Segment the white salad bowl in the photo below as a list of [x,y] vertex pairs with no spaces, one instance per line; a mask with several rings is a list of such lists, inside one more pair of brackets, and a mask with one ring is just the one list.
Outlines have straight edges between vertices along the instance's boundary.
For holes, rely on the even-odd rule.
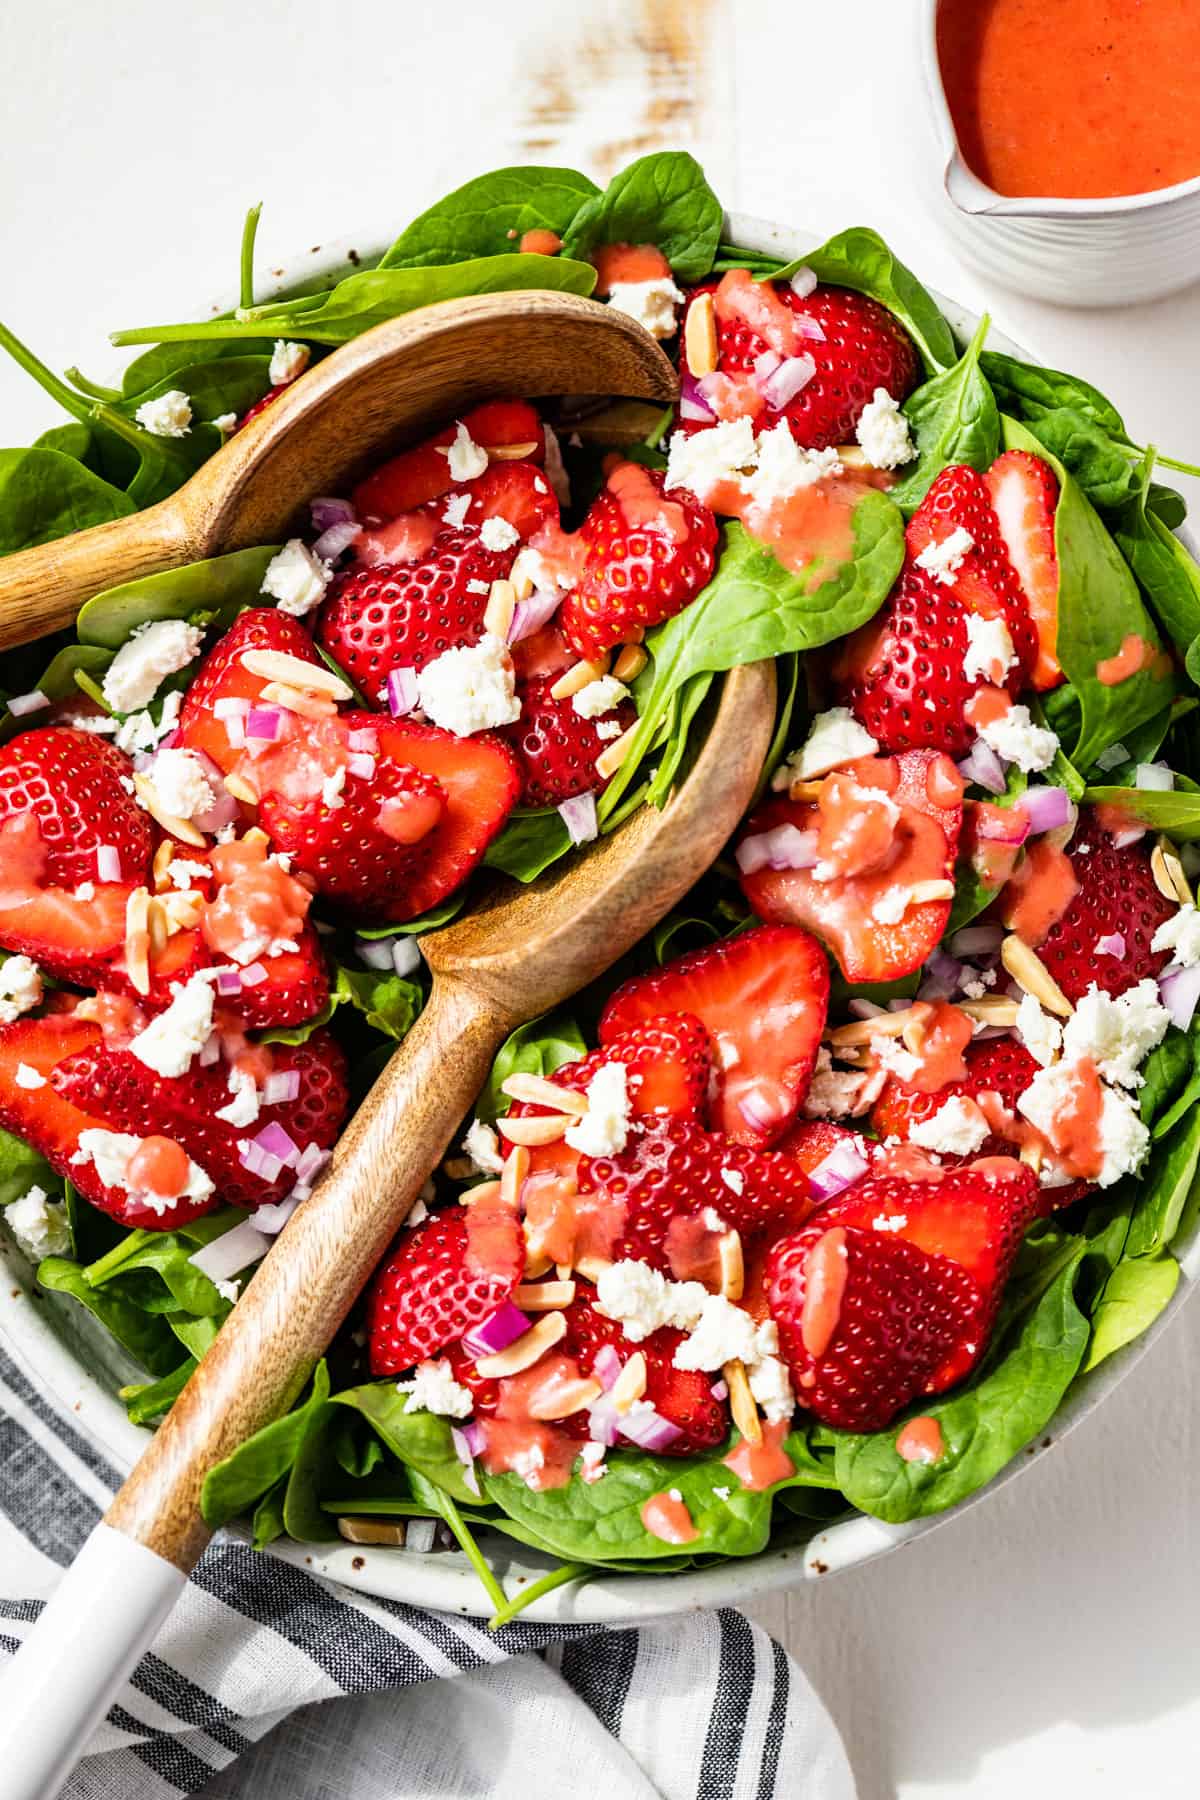
[[1164,296],[1200,279],[1200,177],[1146,193],[1102,198],[1011,197],[1002,195],[974,175],[963,158],[945,93],[937,51],[936,24],[940,0],[921,0],[921,49],[934,126],[944,157],[942,218],[963,257],[989,281],[1059,304],[1094,307],[1123,305]]
[[[1019,1454],[994,1480],[956,1508],[929,1518],[893,1527],[861,1514],[816,1531],[805,1541],[797,1518],[791,1543],[704,1569],[676,1573],[614,1574],[553,1590],[530,1605],[522,1617],[535,1620],[619,1626],[691,1610],[746,1603],[781,1588],[869,1561],[959,1517],[1023,1473],[1035,1458]],[[123,1477],[139,1457],[150,1433],[130,1423],[115,1393],[121,1385],[146,1378],[94,1319],[66,1296],[36,1292],[31,1268],[7,1235],[0,1232],[0,1339],[35,1384],[72,1418],[79,1434]],[[452,1551],[424,1553],[343,1543],[302,1545],[281,1539],[265,1553],[369,1595],[450,1613],[479,1614],[483,1593],[466,1557]],[[1180,1282],[1171,1303],[1141,1337],[1110,1356],[1096,1372],[1077,1381],[1047,1429],[1048,1443],[1055,1446],[1112,1392],[1178,1314],[1200,1279],[1200,1233],[1185,1245],[1173,1244],[1181,1266]],[[294,291],[298,284],[330,286],[353,263],[384,252],[372,239],[347,239],[320,249],[279,272],[278,291]],[[813,248],[819,240],[807,233],[734,213],[726,218],[726,236],[739,245],[790,260]],[[510,1596],[547,1573],[554,1562],[496,1534],[488,1538],[488,1556]],[[979,323],[977,316],[939,295],[935,296],[960,339],[969,339]],[[997,331],[988,346],[1028,360],[1036,359]],[[1190,552],[1197,544],[1182,531]]]

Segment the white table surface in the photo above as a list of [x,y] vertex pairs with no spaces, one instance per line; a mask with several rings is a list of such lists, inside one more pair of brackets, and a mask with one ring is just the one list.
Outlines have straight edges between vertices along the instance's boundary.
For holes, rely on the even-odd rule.
[[[677,142],[697,150],[728,206],[829,231],[854,223],[875,224],[926,280],[982,310],[1048,361],[1084,373],[1117,399],[1135,436],[1200,455],[1194,396],[1200,291],[1122,312],[1059,311],[1008,293],[983,293],[940,235],[934,214],[937,174],[912,45],[915,8],[901,0],[846,0],[834,7],[749,0],[615,0],[571,8],[530,0],[519,8],[472,0],[439,8],[404,0],[306,1],[128,0],[118,9],[71,0],[9,0],[5,16],[5,179],[0,185],[0,315],[56,368],[75,362],[101,380],[113,364],[103,333],[112,327],[183,317],[235,279],[241,214],[262,198],[261,266],[351,230],[381,236],[468,175],[510,160],[559,161],[605,173],[645,148]],[[1193,1793],[1200,1718],[1200,1541],[1193,1524],[1200,1444],[1194,1425],[1200,1306],[1162,1341],[1102,1412],[995,1501],[891,1558],[756,1607],[807,1668],[845,1734],[864,1800],[1004,1800],[1087,1792],[1090,1800],[1165,1800]],[[15,369],[0,363],[0,439],[18,445],[55,420],[50,403]]]

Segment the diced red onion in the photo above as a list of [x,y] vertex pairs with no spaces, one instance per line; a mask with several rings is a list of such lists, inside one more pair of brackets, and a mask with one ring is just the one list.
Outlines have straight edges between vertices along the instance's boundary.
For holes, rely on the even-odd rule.
[[1169,767],[1161,763],[1138,764],[1134,779],[1134,787],[1146,791],[1171,791],[1174,787],[1174,775]]
[[760,391],[769,407],[777,411],[783,410],[809,383],[816,376],[816,363],[809,354],[803,353],[798,356],[786,358],[777,369],[760,386]]
[[252,708],[245,717],[245,737],[265,741],[272,741],[278,738],[282,723],[283,714],[279,708]]
[[486,1432],[480,1422],[472,1420],[467,1422],[462,1428],[462,1435],[472,1456],[479,1456],[486,1447]]
[[328,1164],[332,1157],[331,1151],[318,1145],[314,1142],[307,1145],[303,1150],[295,1167],[295,1174],[299,1180],[311,1184],[317,1174]]
[[605,1395],[598,1398],[589,1411],[589,1437],[607,1448],[617,1444],[618,1416],[614,1403]]
[[511,1301],[505,1301],[500,1307],[462,1336],[463,1347],[478,1359],[503,1350],[529,1329],[530,1319]]
[[1065,789],[1057,786],[1048,785],[1028,789],[1013,810],[1022,812],[1028,821],[1029,831],[1033,834],[1039,834],[1065,826],[1071,822],[1073,810],[1071,799]]
[[854,1142],[844,1140],[835,1146],[809,1175],[811,1190],[819,1199],[830,1199],[856,1183],[868,1172],[868,1163]]
[[817,285],[818,279],[814,271],[806,266],[800,266],[789,279],[789,285],[794,295],[800,299],[805,299],[814,291]]
[[214,1031],[210,1033],[198,1055],[198,1064],[202,1067],[211,1066],[220,1059],[221,1050],[219,1033]]
[[917,998],[922,1001],[948,1000],[958,987],[963,977],[963,965],[939,946],[932,951],[926,965],[927,973],[918,990]]
[[367,967],[382,972],[391,972],[393,965],[391,939],[369,940],[358,938],[355,942],[355,950],[359,958]]
[[300,1153],[299,1148],[283,1126],[276,1122],[271,1122],[260,1131],[252,1141],[266,1153],[279,1159],[281,1165],[295,1168],[299,1161]]
[[332,524],[316,539],[312,547],[312,554],[319,560],[331,565],[362,533],[362,526],[352,521],[340,521]]
[[405,1549],[420,1554],[431,1553],[435,1548],[437,1536],[437,1523],[434,1519],[412,1518],[405,1521]]
[[241,748],[245,746],[246,738],[245,726],[246,720],[244,715],[231,715],[225,722],[226,734],[231,748]]
[[262,1204],[250,1216],[250,1221],[257,1229],[270,1236],[277,1235],[288,1221],[302,1198],[307,1197],[307,1189],[303,1193],[300,1184],[289,1194],[284,1196],[279,1202]]
[[680,418],[693,422],[711,423],[715,421],[716,415],[703,393],[698,380],[686,367],[682,367],[680,373]]
[[275,1105],[295,1100],[299,1097],[300,1087],[300,1073],[298,1069],[291,1069],[286,1071],[269,1074],[265,1079],[262,1090],[262,1100],[265,1105]]
[[241,980],[243,988],[252,987],[259,985],[268,978],[268,972],[261,962],[256,961],[241,969]]
[[219,970],[216,980],[216,991],[223,996],[229,997],[241,994],[243,983],[242,973],[235,968]]
[[1108,956],[1118,960],[1126,960],[1126,943],[1123,933],[1115,932],[1103,935],[1097,939],[1095,947],[1095,954]]
[[767,349],[755,358],[753,365],[753,375],[756,382],[760,384],[768,378],[781,364],[783,360],[782,356],[772,349]]
[[885,1008],[879,1004],[862,997],[856,997],[849,1000],[848,1009],[853,1016],[860,1019],[866,1019],[879,1016],[884,1013]]
[[402,977],[412,974],[419,966],[421,958],[415,937],[411,935],[400,934],[390,940],[392,966],[393,972]]
[[102,883],[121,881],[121,870],[119,852],[115,846],[107,845],[99,845],[96,850],[97,879]]
[[511,645],[521,641],[540,629],[557,612],[563,596],[556,591],[536,591],[515,604],[506,642]]
[[771,1131],[779,1124],[779,1112],[752,1088],[739,1101],[739,1110],[744,1120],[752,1129],[760,1131]]
[[352,752],[362,752],[376,757],[379,752],[379,739],[377,731],[371,727],[349,731],[346,741],[348,750]]
[[351,775],[369,781],[373,780],[376,772],[376,757],[362,752],[356,752],[349,756],[347,764],[347,772]]
[[270,1240],[255,1228],[250,1218],[240,1222],[227,1232],[209,1242],[189,1256],[188,1261],[214,1282],[228,1280],[252,1263],[261,1259],[270,1248]]
[[403,717],[415,710],[418,702],[417,671],[413,667],[406,666],[390,670],[386,680],[386,694],[389,711],[393,717]]
[[481,1492],[475,1467],[473,1455],[465,1432],[459,1427],[451,1425],[450,1434],[454,1451],[464,1470],[463,1478],[465,1486],[477,1497],[481,1497]]
[[822,343],[826,342],[826,335],[823,328],[818,320],[807,314],[793,314],[793,323],[803,338],[809,341]]
[[592,1372],[606,1390],[611,1389],[620,1375],[622,1366],[619,1354],[614,1345],[604,1344],[597,1353],[593,1361]]
[[180,735],[177,728],[171,731],[159,741],[158,749],[169,749],[175,747],[178,741]]
[[651,1409],[638,1408],[618,1418],[618,1433],[643,1449],[652,1452],[660,1451],[666,1448],[682,1435],[681,1428]]
[[818,835],[815,829],[804,831],[789,823],[744,839],[735,852],[735,858],[741,871],[749,875],[765,866],[775,870],[799,870],[813,867],[818,860]]
[[1113,833],[1113,843],[1115,848],[1122,849],[1137,843],[1146,836],[1146,828],[1139,826],[1131,826]]
[[729,1395],[729,1390],[728,1383],[722,1378],[710,1386],[710,1395],[719,1402],[727,1399]]
[[1187,1030],[1200,1000],[1200,966],[1178,969],[1172,969],[1159,978],[1158,986],[1162,1003],[1170,1015],[1173,1023],[1181,1030]]
[[595,793],[590,793],[573,796],[560,803],[557,809],[567,829],[571,842],[576,846],[593,841],[598,835],[598,826]]
[[961,929],[949,940],[949,951],[959,958],[986,954],[999,950],[1006,933],[1001,925],[970,925]]
[[956,764],[958,771],[970,781],[993,793],[1003,793],[1006,786],[1005,767],[998,755],[981,738],[977,738],[967,756]]
[[236,717],[244,718],[251,709],[251,703],[245,697],[219,697],[213,704],[213,715],[217,720],[226,721]]
[[257,1176],[269,1184],[274,1182],[282,1172],[283,1164],[278,1157],[270,1154],[253,1140],[244,1140],[239,1143],[239,1162],[250,1173]]
[[48,707],[50,702],[47,696],[38,689],[11,697],[7,702],[8,711],[15,717],[23,717]]
[[356,514],[353,506],[349,500],[330,496],[319,496],[310,501],[310,513],[313,529],[319,532],[323,532],[333,525],[356,522]]

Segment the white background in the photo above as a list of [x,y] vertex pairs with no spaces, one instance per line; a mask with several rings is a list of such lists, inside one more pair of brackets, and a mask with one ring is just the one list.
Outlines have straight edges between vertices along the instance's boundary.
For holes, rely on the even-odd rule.
[[[915,0],[845,0],[839,5],[612,0],[607,4],[416,4],[414,0],[253,0],[124,0],[118,8],[75,0],[9,0],[5,12],[4,178],[0,182],[0,316],[51,363],[108,379],[108,328],[192,316],[235,279],[240,222],[247,204],[263,198],[262,268],[348,232],[387,238],[435,196],[485,168],[516,159],[575,163],[601,176],[646,147],[679,142],[697,150],[728,206],[829,232],[853,223],[875,224],[928,282],[982,310],[1048,361],[1087,375],[1119,402],[1134,437],[1200,456],[1195,373],[1200,293],[1120,312],[1055,310],[1007,293],[984,294],[941,237],[936,217],[937,171],[915,59]],[[1200,1545],[1193,1525],[1200,1445],[1194,1426],[1200,1309],[1192,1307],[1103,1410],[994,1501],[883,1561],[756,1607],[807,1668],[845,1734],[864,1800],[1002,1800],[1087,1792],[1090,1800],[1158,1800],[1193,1794],[1200,1719]],[[0,365],[0,442],[18,445],[55,420],[52,405],[15,369]]]

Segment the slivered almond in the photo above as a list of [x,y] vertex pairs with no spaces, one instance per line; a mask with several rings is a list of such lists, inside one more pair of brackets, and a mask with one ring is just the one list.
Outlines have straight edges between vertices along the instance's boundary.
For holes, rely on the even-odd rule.
[[517,1072],[502,1083],[501,1090],[508,1098],[518,1101],[543,1105],[581,1118],[587,1110],[587,1101],[584,1095],[536,1075]]
[[591,1407],[603,1392],[602,1383],[591,1377],[576,1379],[554,1385],[547,1393],[530,1401],[528,1407],[530,1417],[542,1421],[554,1421],[566,1418],[577,1412]]
[[168,871],[170,863],[174,860],[174,847],[168,839],[163,839],[155,850],[152,866],[152,876],[157,890],[172,885]]
[[927,1034],[927,1016],[913,1011],[909,1015],[901,1036],[901,1041],[906,1049],[914,1056],[918,1057],[922,1054]]
[[732,1229],[722,1235],[717,1245],[720,1271],[720,1293],[729,1300],[736,1301],[741,1298],[744,1290],[744,1260],[741,1240],[738,1232]]
[[491,583],[488,600],[484,615],[484,630],[502,641],[507,641],[513,618],[517,596],[513,583],[506,579],[497,579]]
[[761,1420],[750,1387],[745,1367],[740,1359],[732,1359],[723,1365],[722,1373],[729,1389],[729,1402],[734,1423],[745,1440],[755,1446],[762,1442]]
[[565,1336],[567,1327],[564,1315],[560,1310],[546,1314],[529,1329],[503,1350],[478,1359],[475,1366],[478,1373],[488,1379],[516,1374],[532,1366],[548,1350]]
[[179,841],[198,848],[206,848],[207,839],[190,821],[169,812],[163,804],[150,777],[143,773],[135,773],[132,777],[137,798],[141,805],[161,827]]
[[527,1250],[523,1274],[526,1281],[531,1282],[547,1274],[553,1266],[550,1259],[544,1252]]
[[271,681],[263,689],[259,699],[311,720],[336,716],[337,709],[333,700],[322,695],[314,695],[286,682]]
[[226,774],[223,779],[226,791],[234,798],[248,805],[258,805],[258,795],[246,780],[235,774]]
[[513,1291],[513,1302],[521,1311],[538,1312],[570,1306],[576,1297],[576,1283],[570,1279],[519,1284]]
[[612,1266],[611,1260],[598,1256],[586,1255],[575,1259],[575,1271],[593,1284],[597,1283],[601,1275]]
[[1002,1027],[1015,1025],[1018,1012],[1018,1003],[1010,998],[999,996],[986,996],[977,1000],[965,1000],[958,1002],[959,1009],[972,1019],[985,1025]]
[[624,1415],[634,1403],[644,1395],[647,1383],[647,1365],[644,1353],[639,1351],[630,1356],[623,1366],[609,1393],[617,1412]]
[[1003,941],[1001,947],[1001,962],[1007,972],[1025,992],[1032,995],[1044,1008],[1060,1017],[1070,1017],[1073,1011],[1072,1005],[1035,951],[1017,933],[1010,933]]
[[533,455],[539,447],[536,441],[504,445],[482,446],[487,452],[489,459],[502,461],[519,460]]
[[499,1180],[485,1182],[464,1190],[459,1196],[459,1204],[468,1207],[472,1206],[483,1200],[490,1200],[499,1196],[501,1189],[501,1184]]
[[528,598],[532,593],[536,585],[535,575],[539,567],[537,554],[523,547],[517,554],[510,570],[508,579],[513,587],[516,600],[520,601]]
[[150,954],[159,955],[166,946],[170,934],[166,912],[162,902],[157,896],[150,896],[147,905],[147,927]]
[[624,682],[629,682],[635,679],[647,665],[648,655],[642,645],[627,643],[621,649],[612,668],[612,672],[615,678]]
[[843,467],[853,470],[866,470],[873,466],[869,462],[863,449],[856,445],[837,446],[837,454]]
[[629,752],[638,727],[638,723],[634,723],[596,758],[594,766],[597,773],[606,780],[620,768]]
[[149,893],[145,887],[137,887],[128,898],[126,912],[124,953],[126,973],[132,985],[139,994],[149,994],[150,985],[148,957],[150,944],[148,924]]
[[684,335],[684,349],[687,366],[692,375],[699,379],[715,372],[718,367],[718,340],[713,297],[710,291],[695,297],[688,311]]
[[278,681],[307,694],[322,694],[340,702],[352,698],[352,689],[343,679],[319,664],[311,664],[301,658],[282,651],[263,649],[251,649],[241,653],[240,662],[247,671],[267,681]]
[[256,825],[249,828],[244,834],[242,840],[244,844],[260,845],[269,849],[270,841],[267,832]]
[[1191,888],[1174,845],[1169,838],[1159,835],[1151,855],[1151,869],[1157,889],[1164,897],[1181,905],[1191,904],[1193,899]]
[[204,895],[194,891],[170,891],[160,896],[160,903],[166,917],[169,934],[192,928],[198,924],[205,907]]
[[565,1283],[571,1279],[573,1272],[571,1263],[556,1262],[554,1266],[557,1280]]
[[901,1011],[885,1012],[861,1021],[857,1020],[835,1028],[825,1034],[829,1042],[836,1047],[868,1045],[871,1039],[877,1036],[901,1036],[913,1018],[915,1009],[907,1008]]
[[518,1207],[522,1188],[530,1172],[531,1160],[528,1148],[518,1145],[505,1160],[499,1186],[499,1198],[502,1203],[511,1207],[515,1214]]
[[403,1547],[406,1540],[406,1522],[402,1519],[338,1516],[336,1521],[339,1534],[345,1541],[355,1544]]
[[551,697],[557,700],[569,698],[608,672],[609,659],[606,653],[602,658],[593,661],[581,660],[570,667],[552,686],[550,691]]
[[909,905],[915,905],[953,899],[955,891],[954,884],[946,879],[933,879],[914,883],[909,891]]
[[1041,1145],[1035,1142],[1029,1142],[1022,1146],[1019,1153],[1019,1160],[1033,1169],[1035,1173],[1040,1172],[1043,1161],[1043,1151]]
[[523,1146],[542,1146],[563,1138],[571,1120],[564,1113],[550,1116],[503,1118],[497,1120],[497,1129],[508,1142]]
[[814,801],[819,800],[824,784],[824,778],[798,779],[790,783],[788,792],[791,799],[795,801]]

